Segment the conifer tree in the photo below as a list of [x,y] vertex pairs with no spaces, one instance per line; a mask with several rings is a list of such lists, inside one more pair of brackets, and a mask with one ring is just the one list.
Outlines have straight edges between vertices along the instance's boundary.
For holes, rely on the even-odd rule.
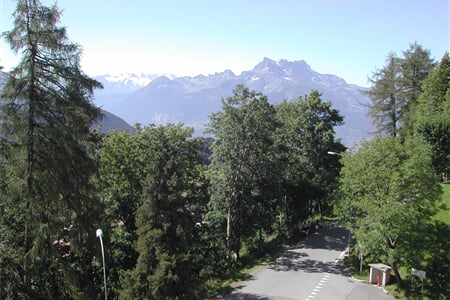
[[145,169],[147,176],[144,182],[142,202],[136,213],[136,228],[137,236],[136,249],[139,254],[135,268],[128,272],[123,281],[124,288],[120,295],[120,299],[191,299],[196,298],[193,294],[197,287],[197,277],[193,260],[193,238],[194,223],[192,213],[189,209],[193,196],[193,192],[196,188],[195,183],[196,166],[200,163],[198,152],[199,146],[196,141],[190,138],[193,130],[181,128],[181,125],[169,125],[162,127],[150,127],[146,129],[148,140],[145,150],[148,154]]
[[13,51],[21,54],[21,60],[11,72],[3,91],[0,114],[2,143],[1,158],[6,175],[2,200],[3,211],[8,213],[0,220],[9,239],[5,246],[8,265],[4,292],[7,298],[40,299],[95,298],[95,271],[93,267],[93,257],[97,248],[94,223],[101,217],[99,210],[100,206],[94,195],[92,176],[96,168],[95,163],[90,153],[93,148],[90,144],[90,127],[93,121],[99,117],[99,110],[91,104],[93,89],[101,86],[98,82],[86,76],[79,68],[81,48],[68,40],[65,28],[58,25],[61,14],[56,5],[46,8],[37,0],[19,0],[14,15],[14,29],[4,34]]
[[409,49],[403,52],[403,58],[400,65],[401,71],[401,76],[400,81],[401,91],[400,95],[401,101],[402,134],[405,136],[413,133],[413,118],[418,102],[418,100],[423,90],[423,84],[428,75],[435,68],[435,62],[430,56],[430,52],[417,43],[410,44]]
[[433,60],[430,56],[430,52],[417,43],[412,43],[408,50],[404,51],[402,57],[398,57],[393,53],[389,54],[387,58],[385,67],[375,72],[370,79],[372,86],[367,92],[372,102],[369,106],[369,110],[368,115],[372,118],[376,129],[375,133],[380,136],[400,137],[404,138],[413,133],[413,116],[415,112],[419,96],[422,92],[422,85],[429,72],[433,70],[435,64]]
[[372,102],[369,106],[369,115],[372,119],[375,127],[375,134],[380,135],[387,135],[393,137],[397,137],[400,125],[400,87],[399,83],[400,69],[400,60],[394,53],[390,53],[386,59],[386,65],[381,69],[375,72],[370,80],[372,84],[372,88],[367,92]]

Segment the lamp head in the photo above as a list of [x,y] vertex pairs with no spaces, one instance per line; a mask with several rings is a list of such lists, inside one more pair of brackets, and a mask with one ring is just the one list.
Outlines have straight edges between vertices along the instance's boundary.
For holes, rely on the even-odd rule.
[[96,237],[99,238],[103,236],[103,233],[101,229],[97,229],[96,232]]

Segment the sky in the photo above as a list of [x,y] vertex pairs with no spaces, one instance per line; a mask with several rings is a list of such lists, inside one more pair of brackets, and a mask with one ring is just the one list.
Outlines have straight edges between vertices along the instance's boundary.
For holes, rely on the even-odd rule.
[[[90,76],[125,73],[170,74],[182,76],[208,75],[230,69],[237,75],[246,70],[250,70],[265,57],[275,60],[286,59],[290,61],[304,60],[316,71],[323,74],[334,74],[353,84],[369,86],[368,79],[375,70],[384,67],[386,56],[391,52],[401,55],[415,41],[430,51],[431,57],[438,61],[449,51],[449,0],[221,0],[128,0],[40,0],[45,5],[56,4],[64,11],[59,24],[66,27],[69,39],[82,46],[83,52],[81,63],[82,70]],[[1,0],[0,32],[11,31],[13,24],[12,14],[17,3],[12,0]],[[7,71],[17,64],[19,58],[9,50],[9,46],[2,38],[0,53],[0,65]]]

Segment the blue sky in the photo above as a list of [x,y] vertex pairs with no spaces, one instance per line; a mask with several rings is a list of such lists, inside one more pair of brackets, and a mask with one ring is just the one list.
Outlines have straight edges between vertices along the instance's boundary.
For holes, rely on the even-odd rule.
[[[385,58],[389,52],[393,51],[400,55],[412,42],[416,41],[431,52],[432,57],[438,61],[449,48],[449,0],[221,0],[162,0],[158,1],[146,0],[57,0],[58,8],[65,10],[60,23],[67,27],[70,40],[80,44],[84,51],[81,63],[83,70],[91,76],[109,73],[170,73],[178,76],[202,74],[206,75],[230,69],[236,74],[251,69],[266,56],[272,59],[305,60],[315,71],[338,75],[350,83],[368,87],[367,78],[376,68],[383,68]],[[12,29],[11,15],[15,8],[15,0],[1,0],[1,32]],[[17,63],[17,59],[11,53],[7,44],[2,40],[0,54],[0,64],[9,69]],[[56,1],[41,0],[46,6]]]

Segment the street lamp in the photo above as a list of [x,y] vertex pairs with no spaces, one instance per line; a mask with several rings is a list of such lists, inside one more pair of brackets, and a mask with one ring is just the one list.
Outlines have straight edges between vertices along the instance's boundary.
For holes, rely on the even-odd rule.
[[104,282],[104,286],[105,300],[107,300],[107,295],[106,278],[106,270],[104,252],[104,248],[102,239],[103,233],[101,229],[97,229],[96,232],[96,237],[99,238],[100,242],[102,255],[103,267]]
[[329,151],[326,153],[330,155],[335,155],[340,156],[341,154],[337,152]]
[[[2,272],[0,268],[0,300],[2,299]],[[4,247],[4,243],[0,241],[0,249],[1,251]],[[4,263],[3,262],[3,258],[1,257],[0,257],[1,261],[0,259],[0,264]],[[1,69],[0,71],[1,73]]]

